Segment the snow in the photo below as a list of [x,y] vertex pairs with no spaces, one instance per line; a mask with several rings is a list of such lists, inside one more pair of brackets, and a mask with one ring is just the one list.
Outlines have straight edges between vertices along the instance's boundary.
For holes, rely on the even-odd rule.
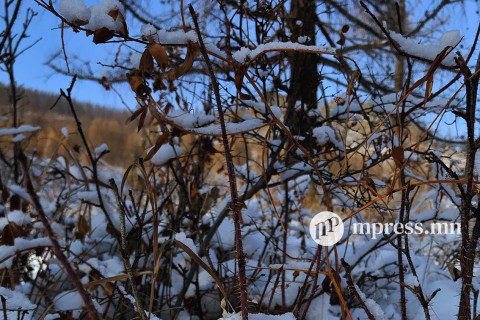
[[11,257],[13,257],[17,251],[22,251],[39,247],[51,246],[51,241],[47,236],[42,238],[30,239],[19,238],[15,238],[13,246],[0,246],[0,268],[10,268],[12,263]]
[[196,253],[198,252],[197,248],[192,239],[188,238],[184,232],[180,232],[175,234],[175,240],[176,240],[183,243],[184,244],[191,250],[195,253]]
[[90,11],[82,0],[62,0],[59,5],[59,10],[63,17],[69,22],[73,23],[81,21],[84,22],[88,22],[90,18]]
[[104,27],[110,30],[123,33],[125,31],[123,23],[118,17],[115,21],[108,13],[113,10],[118,10],[124,17],[125,15],[124,8],[122,4],[116,0],[105,0],[101,3],[93,6],[89,8],[91,13],[89,20],[88,19],[89,23],[84,28],[91,30],[96,30],[100,29]]
[[320,127],[314,128],[312,132],[318,143],[323,146],[324,145],[328,142],[332,142],[339,150],[343,150],[344,146],[342,142],[338,141],[335,135],[335,131],[331,127],[327,126],[322,126]]
[[7,135],[14,135],[23,133],[28,132],[32,132],[36,131],[40,129],[40,127],[36,126],[26,125],[22,125],[16,128],[4,128],[0,129],[0,136]]
[[[6,299],[7,319],[11,319],[11,320],[19,318],[19,313],[12,310],[34,310],[37,306],[30,301],[27,296],[22,293],[15,291],[9,289],[4,287],[0,287],[0,296]],[[3,311],[0,311],[1,315],[3,320]]]
[[79,309],[84,305],[80,295],[78,292],[74,291],[72,292],[69,291],[61,293],[54,298],[54,305],[56,310],[59,311],[75,310]]
[[193,29],[185,33],[183,30],[171,31],[167,31],[162,29],[157,32],[157,37],[158,41],[162,44],[187,44],[189,40],[190,41],[197,42],[198,40],[196,33]]
[[[271,116],[264,103],[260,102],[256,102],[251,100],[242,100],[242,103],[246,105],[256,109],[263,114],[267,114],[271,119]],[[270,106],[270,108],[277,119],[281,119],[282,113],[281,109],[277,106]]]
[[238,51],[233,53],[232,56],[237,62],[243,63],[247,61],[247,59],[251,59],[265,51],[293,50],[300,50],[321,51],[330,53],[334,53],[335,49],[329,47],[323,46],[309,46],[298,43],[288,42],[270,42],[272,43],[262,44],[258,45],[256,49],[251,49],[243,47]]
[[[260,119],[252,119],[237,123],[227,122],[225,123],[227,134],[232,134],[249,131],[259,128],[263,125],[263,121]],[[203,134],[212,135],[221,135],[222,133],[220,124],[219,124],[198,128],[192,128],[186,129],[191,131]]]
[[64,126],[61,130],[62,133],[65,137],[67,140],[69,137],[69,132],[67,128],[65,127]]
[[142,53],[137,52],[133,52],[130,57],[130,62],[133,68],[134,68],[138,69],[139,67],[142,55]]
[[[394,41],[395,41],[400,45],[401,49],[410,54],[433,61],[436,57],[442,50],[448,46],[454,47],[460,42],[462,38],[459,31],[455,30],[456,31],[449,31],[443,34],[439,40],[437,45],[428,45],[419,43],[419,41],[409,38],[407,38],[395,32],[390,31],[390,35]],[[454,60],[455,55],[455,50],[451,51],[443,61],[442,64],[449,66],[455,66],[456,64]]]
[[172,146],[169,144],[163,144],[159,149],[156,154],[152,157],[151,162],[155,165],[159,166],[164,164],[170,160],[175,158],[182,154],[183,153],[183,149],[179,146]]
[[141,32],[144,37],[154,36],[159,31],[151,24],[144,24],[141,28]]
[[193,128],[198,126],[202,126],[208,123],[214,122],[216,119],[216,117],[212,115],[208,115],[203,112],[188,112],[176,109],[172,109],[166,116],[169,120],[182,127],[183,128]]
[[369,310],[376,320],[382,320],[386,319],[385,314],[381,308],[374,300],[366,298],[366,296],[360,289],[356,284],[355,287],[360,297],[364,302],[368,310]]
[[0,220],[0,231],[3,230],[6,225],[10,223],[14,223],[19,226],[30,224],[31,220],[30,216],[19,210],[15,210],[10,212],[9,212],[6,217],[1,217]]
[[21,186],[15,184],[11,184],[13,185],[8,186],[11,192],[19,196],[23,199],[25,200],[29,200],[30,198],[28,194]]
[[12,142],[19,142],[25,139],[26,138],[24,134],[21,133],[12,138]]
[[[271,315],[259,313],[258,314],[254,314],[250,313],[249,315],[249,319],[252,320],[296,320],[293,314],[294,313],[289,313],[278,315]],[[220,318],[217,320],[241,320],[242,318],[241,313],[237,313],[233,314],[228,314],[226,318]]]
[[109,150],[109,149],[107,144],[101,144],[101,145],[95,148],[94,151],[96,154],[100,154],[105,152]]

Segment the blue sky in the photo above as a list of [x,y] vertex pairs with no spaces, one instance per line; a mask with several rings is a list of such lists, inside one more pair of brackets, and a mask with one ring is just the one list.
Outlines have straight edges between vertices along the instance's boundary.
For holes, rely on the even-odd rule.
[[[29,6],[35,10],[38,14],[34,19],[29,30],[30,38],[23,42],[25,46],[40,38],[42,40],[20,57],[15,65],[17,83],[26,87],[51,92],[59,92],[59,89],[68,87],[72,77],[56,73],[44,64],[56,53],[62,49],[60,23],[58,18],[37,5],[33,0],[23,2],[23,12]],[[69,29],[65,29],[64,38],[67,55],[72,57],[76,55],[85,60],[90,60],[100,75],[102,69],[94,64],[107,58],[109,54],[116,51],[117,46],[109,44],[99,45],[94,44],[91,37],[87,38],[84,33],[76,34]],[[104,90],[102,86],[91,81],[78,81],[75,86],[73,94],[78,100],[90,102],[113,107],[123,108],[120,100],[114,92]],[[133,96],[130,92],[128,85],[117,85],[117,89],[122,91],[129,90],[127,94],[123,95],[131,107],[135,107]],[[59,68],[66,70],[66,65],[64,59],[56,59]],[[0,72],[0,82],[7,83],[8,79],[6,73]],[[87,1],[91,3],[95,1]]]

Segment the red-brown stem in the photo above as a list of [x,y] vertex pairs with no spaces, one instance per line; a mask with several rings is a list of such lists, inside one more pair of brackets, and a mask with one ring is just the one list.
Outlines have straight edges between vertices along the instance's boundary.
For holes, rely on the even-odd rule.
[[98,316],[93,303],[82,284],[77,277],[75,272],[62,251],[51,226],[40,202],[39,198],[34,189],[28,170],[27,159],[21,148],[16,148],[17,158],[21,164],[24,172],[24,181],[26,190],[30,197],[40,219],[52,244],[52,248],[53,252],[63,267],[67,275],[68,279],[72,282],[84,303],[90,319],[95,320],[101,320]]
[[208,55],[199,27],[196,13],[191,5],[189,5],[189,10],[192,16],[198,38],[200,49],[208,69],[215,95],[216,101],[221,127],[223,144],[225,153],[227,171],[231,196],[231,208],[233,213],[233,217],[235,229],[235,242],[238,265],[238,273],[240,293],[241,312],[243,320],[247,320],[248,318],[247,300],[245,262],[245,255],[243,249],[240,221],[240,211],[233,160],[231,155],[225,123],[224,115],[221,102],[219,86]]

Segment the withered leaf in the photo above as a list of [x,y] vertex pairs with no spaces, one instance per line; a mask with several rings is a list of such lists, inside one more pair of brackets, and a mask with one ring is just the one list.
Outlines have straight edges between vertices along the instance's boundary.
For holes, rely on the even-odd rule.
[[349,25],[344,25],[341,30],[343,34],[344,33],[345,33],[349,31],[350,27]]
[[153,58],[149,50],[147,48],[143,53],[140,61],[140,65],[139,67],[141,71],[148,73],[152,73],[154,70]]
[[376,184],[375,183],[369,176],[365,176],[364,178],[367,185],[373,190],[374,190],[375,194],[377,194]]
[[342,34],[340,34],[340,38],[336,43],[341,46],[343,46],[344,45],[346,41],[346,37]]
[[115,32],[105,27],[102,27],[94,32],[93,42],[96,44],[103,43],[113,38]]
[[394,160],[397,168],[401,168],[403,164],[404,158],[404,150],[403,146],[396,146],[398,147],[394,147],[391,152],[392,157]]
[[162,78],[160,76],[156,76],[153,83],[153,88],[154,92],[161,90],[166,90],[167,88],[167,87],[164,83]]
[[75,234],[75,238],[80,240],[83,244],[84,243],[85,237],[87,233],[88,233],[90,228],[89,227],[88,221],[86,219],[83,215],[80,215],[77,222],[76,230]]
[[119,10],[117,9],[113,9],[109,11],[108,14],[111,17],[116,21],[119,14]]
[[142,112],[140,117],[137,130],[140,131],[144,124],[144,122],[146,118],[147,113],[147,109],[145,108],[144,112]]
[[433,77],[433,72],[428,78],[426,84],[426,89],[425,93],[424,104],[426,104],[431,93],[433,88],[433,82],[434,78]]
[[167,79],[172,80],[174,80],[187,73],[191,68],[195,59],[198,55],[200,51],[199,50],[198,44],[190,42],[189,42],[187,46],[187,51],[185,59],[183,64],[177,68],[172,70],[168,72],[167,77]]
[[10,197],[10,210],[12,211],[16,210],[20,210],[21,206],[21,199],[18,195],[14,194]]
[[21,237],[22,233],[22,229],[18,225],[13,222],[9,222],[3,229],[0,235],[0,245],[4,245],[13,246],[14,244],[15,238]]
[[158,43],[154,43],[147,46],[148,49],[150,53],[153,57],[162,71],[167,67],[169,58],[167,53],[164,47]]
[[145,107],[142,107],[133,112],[131,116],[128,119],[127,117],[127,122],[130,122],[136,119],[141,113],[145,111]]

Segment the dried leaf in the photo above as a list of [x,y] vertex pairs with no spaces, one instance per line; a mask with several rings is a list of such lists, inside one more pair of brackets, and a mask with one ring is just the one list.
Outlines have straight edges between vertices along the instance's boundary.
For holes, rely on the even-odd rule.
[[433,77],[433,72],[428,78],[426,84],[426,89],[425,94],[424,105],[426,104],[431,93],[433,88],[433,82],[434,78]]
[[162,71],[166,68],[168,64],[169,58],[165,49],[163,46],[157,43],[153,43],[147,47],[150,53],[153,57]]
[[103,43],[113,38],[115,32],[105,27],[102,27],[94,32],[93,42],[96,44]]
[[13,222],[10,222],[5,226],[0,234],[0,245],[4,245],[13,246],[14,244],[15,238],[21,237],[22,233],[22,229],[18,225]]
[[361,71],[357,69],[353,71],[348,84],[347,88],[346,95],[349,96],[351,95],[354,87],[357,82],[361,77]]
[[343,46],[344,45],[346,41],[346,37],[342,34],[340,34],[340,38],[336,43],[341,46]]
[[10,198],[10,211],[19,210],[20,210],[21,206],[21,199],[17,194],[13,194]]
[[119,14],[119,10],[117,9],[113,9],[109,11],[108,14],[111,17],[116,21]]
[[144,72],[148,73],[152,73],[154,70],[153,58],[149,50],[147,48],[143,53],[140,62],[139,69]]
[[75,234],[75,238],[80,240],[83,244],[85,239],[86,234],[90,231],[90,228],[88,222],[83,215],[80,215],[77,222],[76,230]]
[[147,113],[147,109],[145,109],[143,113],[142,111],[139,121],[137,130],[140,131],[144,124],[144,122],[146,118]]
[[404,150],[403,146],[396,146],[398,147],[394,147],[391,152],[392,157],[394,160],[397,168],[401,168],[403,164],[404,158]]
[[164,83],[162,78],[161,77],[157,75],[153,83],[153,88],[154,92],[159,91],[159,90],[162,91],[167,89],[167,87]]
[[376,184],[375,183],[369,176],[365,176],[364,179],[366,183],[371,189],[375,191],[375,194],[377,194]]
[[348,32],[350,28],[349,25],[344,25],[341,30],[343,32],[341,33],[345,33]]
[[167,79],[172,80],[174,80],[187,73],[191,68],[195,59],[198,55],[200,51],[199,50],[198,44],[190,42],[189,42],[187,46],[187,51],[185,59],[183,64],[177,68],[172,70],[168,72],[167,77]]
[[447,264],[448,268],[450,275],[451,273],[452,278],[455,282],[460,278],[462,277],[462,274],[460,270],[456,268],[454,263],[452,262],[448,263]]

